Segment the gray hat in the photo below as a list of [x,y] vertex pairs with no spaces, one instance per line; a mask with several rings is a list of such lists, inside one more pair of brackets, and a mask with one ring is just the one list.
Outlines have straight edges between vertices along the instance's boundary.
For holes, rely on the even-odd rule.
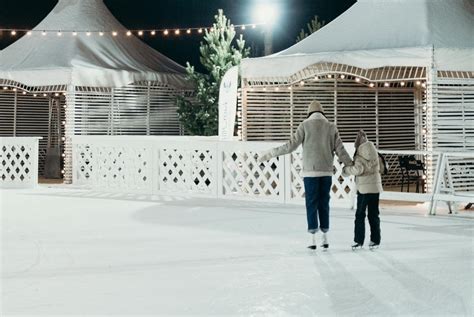
[[323,108],[319,102],[315,100],[313,101],[312,101],[308,107],[308,114],[314,112],[319,112],[324,113]]

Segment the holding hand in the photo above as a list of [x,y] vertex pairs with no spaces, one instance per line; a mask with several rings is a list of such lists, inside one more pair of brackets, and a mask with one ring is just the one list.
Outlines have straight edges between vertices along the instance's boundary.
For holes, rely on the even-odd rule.
[[261,163],[262,162],[267,161],[273,157],[271,149],[266,151],[260,152],[258,153],[258,157],[257,161]]

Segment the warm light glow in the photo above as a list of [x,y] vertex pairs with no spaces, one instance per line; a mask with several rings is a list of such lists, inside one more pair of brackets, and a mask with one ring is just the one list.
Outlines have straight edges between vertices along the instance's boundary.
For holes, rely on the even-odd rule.
[[400,86],[403,86],[401,87],[405,86],[405,82],[402,81],[400,84]]
[[374,83],[370,83],[369,85],[370,87],[374,87],[376,85]]
[[164,30],[163,34],[166,35],[170,34],[169,33],[169,31],[168,30]]
[[119,34],[115,31],[113,31],[112,34],[113,36],[117,36]]
[[343,74],[339,77],[342,79],[346,78],[345,77],[345,75]]
[[126,34],[127,36],[131,36],[132,35],[131,31],[127,31]]
[[332,75],[330,74],[326,76],[329,78],[332,78]]
[[416,81],[416,85],[419,86],[421,85],[421,81]]
[[15,30],[13,30],[12,32],[11,30],[11,35],[14,36],[17,34]]
[[30,32],[29,30],[27,33],[28,36],[31,36],[32,34],[31,30]]
[[426,83],[422,83],[421,86],[424,88],[426,88]]
[[357,77],[358,78],[355,78],[356,83],[357,82],[360,82],[361,79]]
[[185,32],[188,34],[191,34],[191,29],[189,29]]
[[15,88],[11,89],[15,92],[18,90]]
[[91,35],[91,32],[87,32],[86,35],[89,36]]
[[22,94],[25,95],[26,95],[26,91],[23,91]]
[[252,24],[252,28],[255,29],[256,27],[256,25],[254,24]]
[[57,36],[62,36],[62,32],[60,31],[58,31],[57,34]]
[[58,97],[59,97],[59,93],[55,93],[55,96]]
[[387,82],[385,82],[384,85],[385,87],[389,87],[391,85]]
[[34,97],[37,97],[37,94],[33,94]]
[[176,29],[174,33],[176,34],[174,35],[179,35],[180,34],[180,30],[178,29]]
[[156,33],[156,32],[154,29],[152,32],[151,30],[151,34],[153,37]]
[[242,25],[241,28],[241,30],[245,30],[246,29],[245,25]]
[[72,34],[73,36],[77,36],[77,32],[74,31]]
[[290,90],[292,90],[292,87],[290,86],[287,88]]
[[138,35],[141,36],[143,35],[143,31],[138,31]]
[[43,36],[46,36],[47,34],[44,30],[42,33]]
[[43,93],[43,97],[46,97],[48,95],[45,93]]
[[7,90],[9,88],[5,86],[5,87],[2,88],[5,90]]
[[314,78],[315,81],[318,81],[319,79],[318,75],[317,77],[316,75]]
[[279,91],[279,87],[275,87],[275,91]]
[[198,28],[198,33],[200,33],[200,35],[203,31],[201,27],[199,30]]
[[66,122],[64,121],[62,121],[62,125],[65,125]]
[[300,81],[299,85],[300,83],[300,86],[304,86],[305,82],[304,81]]
[[99,32],[99,35],[102,36],[105,34],[103,32]]

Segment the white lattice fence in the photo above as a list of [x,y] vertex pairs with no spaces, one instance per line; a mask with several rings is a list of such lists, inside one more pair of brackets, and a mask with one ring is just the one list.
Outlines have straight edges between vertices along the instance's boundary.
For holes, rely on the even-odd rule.
[[35,187],[38,182],[38,143],[41,138],[39,137],[0,137],[0,188],[28,188]]
[[[304,186],[300,175],[301,169],[301,154],[299,150],[290,155],[274,158],[266,162],[258,162],[258,153],[281,143],[271,142],[245,142],[235,141],[223,142],[213,138],[185,137],[79,136],[73,137],[73,179],[75,184],[88,185],[101,191],[111,191],[152,194],[160,193],[186,195],[202,195],[210,197],[241,199],[254,199],[278,202],[304,203]],[[342,166],[336,160],[332,194],[333,202],[350,202],[353,189],[352,179],[341,177]],[[347,145],[349,152],[353,152],[352,145]]]

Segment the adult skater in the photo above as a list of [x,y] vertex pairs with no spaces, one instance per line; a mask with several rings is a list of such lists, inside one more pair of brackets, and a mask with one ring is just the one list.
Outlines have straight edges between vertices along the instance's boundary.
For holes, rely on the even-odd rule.
[[329,247],[327,233],[329,229],[329,209],[330,191],[332,186],[332,182],[334,155],[336,153],[340,161],[347,165],[352,165],[352,160],[344,147],[335,124],[328,121],[321,105],[318,101],[313,101],[308,107],[308,112],[307,117],[298,127],[296,132],[288,142],[281,146],[266,151],[260,154],[258,160],[261,162],[268,160],[273,157],[293,152],[301,143],[303,151],[303,168],[302,175],[304,181],[308,231],[311,235],[311,244],[309,248],[316,249],[316,243],[315,234],[320,228],[322,232],[322,241],[321,245],[324,249]]
[[369,248],[378,247],[381,241],[379,211],[379,196],[382,191],[381,170],[381,166],[379,156],[376,148],[374,144],[368,140],[364,131],[360,130],[356,138],[354,145],[356,150],[355,152],[353,165],[343,167],[343,176],[356,175],[357,197],[357,207],[355,215],[354,243],[352,246],[353,249],[361,248],[364,244],[365,232],[365,223],[366,209],[368,209],[368,219],[371,231]]

